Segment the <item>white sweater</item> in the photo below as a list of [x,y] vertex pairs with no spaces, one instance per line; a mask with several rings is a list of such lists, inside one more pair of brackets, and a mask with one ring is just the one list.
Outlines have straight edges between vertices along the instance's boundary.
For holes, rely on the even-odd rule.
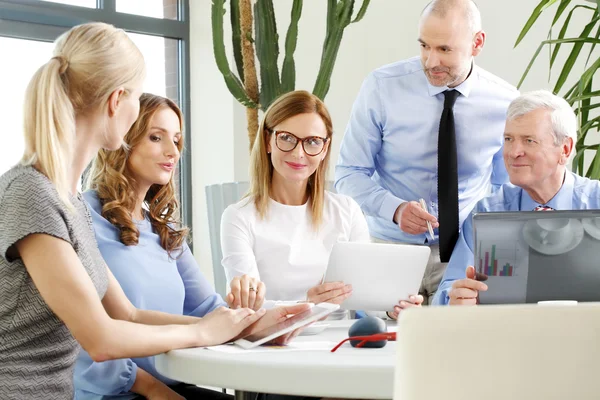
[[223,255],[222,263],[229,283],[233,277],[245,274],[258,278],[265,283],[266,291],[265,299],[272,305],[274,301],[299,301],[306,300],[307,291],[320,283],[324,275],[333,245],[339,241],[371,241],[366,221],[358,204],[348,196],[325,191],[323,221],[317,232],[313,228],[308,204],[296,206],[283,205],[271,199],[265,220],[260,219],[252,198],[248,198],[230,206],[224,211],[221,222],[221,243]]

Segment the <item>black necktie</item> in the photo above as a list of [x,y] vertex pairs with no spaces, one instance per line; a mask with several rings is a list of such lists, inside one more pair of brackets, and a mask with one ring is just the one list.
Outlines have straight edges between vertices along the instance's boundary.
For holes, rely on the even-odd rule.
[[454,104],[459,94],[457,90],[448,90],[444,92],[444,107],[440,122],[438,141],[438,190],[439,212],[439,230],[440,256],[441,262],[448,262],[458,238],[459,223],[458,185],[457,154],[455,128],[453,109]]

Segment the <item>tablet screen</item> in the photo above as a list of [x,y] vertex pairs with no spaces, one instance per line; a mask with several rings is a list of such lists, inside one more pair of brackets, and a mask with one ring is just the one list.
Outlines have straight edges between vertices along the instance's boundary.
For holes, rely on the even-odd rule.
[[245,340],[249,342],[256,342],[287,328],[302,320],[307,320],[312,317],[322,314],[324,316],[335,310],[335,309],[323,307],[318,305],[315,305],[310,309],[298,314],[296,314],[289,318],[275,325],[269,327],[258,332],[256,332],[243,338]]

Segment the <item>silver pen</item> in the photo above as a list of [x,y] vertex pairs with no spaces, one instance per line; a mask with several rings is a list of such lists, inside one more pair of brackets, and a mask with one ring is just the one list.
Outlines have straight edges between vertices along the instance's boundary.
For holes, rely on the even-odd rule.
[[[429,234],[430,234],[432,240],[434,240],[434,232],[431,224],[430,221],[426,221]],[[419,201],[420,204],[422,209],[426,212],[428,212],[428,209],[425,200],[421,198]]]

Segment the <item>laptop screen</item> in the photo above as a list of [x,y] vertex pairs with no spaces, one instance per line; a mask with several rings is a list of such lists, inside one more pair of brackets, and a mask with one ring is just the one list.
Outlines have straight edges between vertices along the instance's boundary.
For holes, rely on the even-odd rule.
[[555,300],[600,301],[600,210],[579,210],[573,211],[521,212],[502,212],[476,213],[473,218],[474,238],[474,266],[477,271],[488,276],[487,282],[488,291],[480,293],[480,304],[534,303],[541,301]]

